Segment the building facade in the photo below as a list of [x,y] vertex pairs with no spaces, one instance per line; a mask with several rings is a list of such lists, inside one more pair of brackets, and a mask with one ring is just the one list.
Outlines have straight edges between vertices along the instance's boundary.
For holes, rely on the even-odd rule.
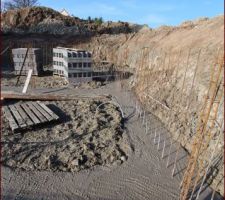
[[74,49],[68,48],[58,47],[53,49],[53,70],[54,70],[53,74],[56,75],[65,77],[70,83],[88,82],[92,81],[92,56],[90,52],[83,50]]
[[[25,58],[26,54],[27,50],[27,48],[15,48],[17,49],[12,49],[12,53],[14,65],[15,74],[18,75],[18,74],[25,75],[28,73],[29,69],[33,69],[33,75],[38,75],[42,73],[43,71],[43,66],[42,61],[43,61],[42,57],[42,53],[41,49],[37,48],[30,48],[28,51],[26,59]],[[25,63],[24,60],[24,58],[25,59]],[[23,64],[23,62],[24,63],[24,67]],[[21,70],[22,68],[22,72]],[[22,67],[23,66],[23,69]]]
[[69,12],[64,9],[60,11],[61,14],[65,16],[70,16]]

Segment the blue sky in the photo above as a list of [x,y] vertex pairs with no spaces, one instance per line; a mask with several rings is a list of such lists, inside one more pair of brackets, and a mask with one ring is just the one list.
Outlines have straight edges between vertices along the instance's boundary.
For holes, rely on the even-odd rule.
[[195,19],[201,17],[213,17],[224,13],[224,0],[153,0],[87,0],[39,0],[40,4],[44,6],[50,7],[56,10],[60,10],[64,8],[69,12],[74,15],[85,19],[89,16],[94,17],[103,17],[104,20],[119,21],[117,20],[143,24],[147,24],[151,27],[158,27],[162,25],[178,25],[184,21],[189,20]]

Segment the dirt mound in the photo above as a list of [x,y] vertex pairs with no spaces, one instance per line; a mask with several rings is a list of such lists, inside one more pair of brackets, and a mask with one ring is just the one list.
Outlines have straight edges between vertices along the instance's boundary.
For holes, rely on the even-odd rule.
[[[73,172],[92,167],[96,165],[115,165],[123,163],[127,158],[129,149],[129,144],[127,143],[126,134],[124,133],[121,115],[118,109],[114,105],[106,104],[102,106],[96,111],[97,107],[103,102],[91,100],[78,100],[76,101],[58,102],[49,106],[61,116],[61,122],[59,123],[47,125],[40,128],[30,130],[22,133],[12,134],[6,121],[4,122],[3,133],[3,155],[2,160],[5,165],[14,168],[20,168],[26,170],[39,170],[64,171]],[[56,106],[61,110],[56,110],[55,106]]]
[[27,29],[31,27],[31,26],[35,26],[47,19],[51,20],[52,19],[56,20],[57,21],[63,21],[66,26],[79,25],[83,22],[79,18],[75,18],[64,16],[58,12],[50,8],[38,7],[33,7],[31,8],[25,8],[17,10],[10,10],[2,14],[3,19],[2,23],[10,26],[16,28],[20,28]]
[[[95,81],[88,82],[78,83],[74,85],[69,83],[64,77],[55,76],[51,75],[46,75],[44,76],[33,76],[30,82],[29,87],[30,88],[56,88],[58,89],[68,87],[88,89],[91,89],[103,87],[107,84],[107,82]],[[22,87],[24,86],[27,76],[21,76],[18,83],[17,84],[18,76],[15,75],[10,73],[4,73],[2,74],[1,83],[1,87],[5,87],[3,86],[10,87],[15,87],[16,85]]]
[[[39,88],[62,88],[68,86],[68,83],[65,78],[56,76],[48,75],[50,76],[35,77],[33,76],[31,80],[29,85],[32,87]],[[1,84],[2,88],[4,86],[12,86],[12,87],[16,86],[17,80],[18,80],[18,76],[17,76],[13,74],[4,74],[2,78]],[[17,85],[21,87],[24,86],[26,78],[28,77],[24,76],[21,76],[18,84]]]
[[13,10],[10,10],[2,14],[1,18],[1,22],[3,33],[18,33],[22,34],[29,33],[41,33],[59,35],[90,35],[107,33],[109,34],[128,33],[136,30],[138,26],[134,25],[130,25],[125,22],[108,22],[100,24],[92,20],[91,21],[87,20],[83,20],[76,17],[65,16],[58,12],[52,9],[44,7],[31,7]]

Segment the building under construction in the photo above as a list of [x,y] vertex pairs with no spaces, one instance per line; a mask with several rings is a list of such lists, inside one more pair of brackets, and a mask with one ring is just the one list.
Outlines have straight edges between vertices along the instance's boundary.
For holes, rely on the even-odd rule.
[[40,75],[43,71],[42,56],[42,52],[40,48],[15,48],[17,49],[12,49],[12,51],[14,66],[15,74],[18,75],[25,75],[28,73],[29,69],[31,69],[33,70],[32,74],[35,75]]

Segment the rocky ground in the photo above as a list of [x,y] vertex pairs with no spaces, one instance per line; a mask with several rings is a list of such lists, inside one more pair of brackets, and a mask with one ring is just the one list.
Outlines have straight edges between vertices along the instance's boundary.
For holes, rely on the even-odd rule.
[[11,132],[7,120],[4,118],[2,134],[3,148],[2,157],[3,165],[13,168],[19,168],[25,170],[52,171],[58,171],[75,172],[92,167],[96,165],[119,165],[126,161],[130,149],[124,129],[120,111],[114,105],[108,104],[103,105],[97,111],[96,109],[103,102],[92,100],[78,100],[76,101],[45,102],[53,110],[57,108],[56,112],[60,117],[60,121],[55,123],[47,124],[40,127],[25,131],[20,132],[15,134]]

